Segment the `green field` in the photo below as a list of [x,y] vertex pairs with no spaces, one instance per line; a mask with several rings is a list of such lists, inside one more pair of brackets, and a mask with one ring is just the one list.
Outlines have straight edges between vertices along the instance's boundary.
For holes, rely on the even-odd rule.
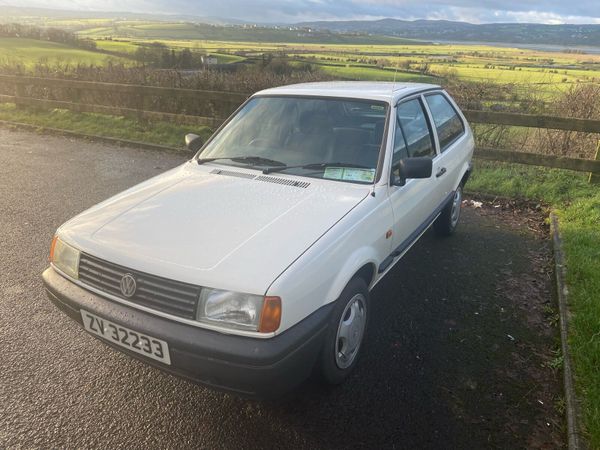
[[[63,44],[39,40],[20,38],[10,38],[0,37],[0,65],[10,66],[21,65],[29,68],[38,63],[43,63],[50,66],[63,65],[83,65],[104,66],[109,63],[116,64],[134,65],[138,63],[126,55],[133,55],[138,48],[140,44],[149,41],[101,40],[96,41],[98,51],[93,51],[71,47]],[[222,53],[214,52],[209,53],[217,58],[219,64],[227,64],[242,61],[246,58],[226,52],[224,49]],[[205,53],[204,49],[189,41],[158,41],[164,43],[171,48],[177,49],[190,48],[194,51]]]
[[100,53],[71,47],[65,45],[52,42],[38,40],[17,38],[0,38],[0,64],[7,65],[13,65],[17,64],[29,67],[39,62],[44,62],[51,66],[56,64],[67,65],[74,65],[78,64],[103,66],[109,62],[109,61],[130,64],[130,60]]
[[118,40],[107,40],[103,39],[95,41],[98,50],[107,52],[124,56],[133,55],[140,46],[149,42],[156,42],[164,44],[168,47],[177,50],[181,50],[187,48],[194,52],[205,54],[207,53],[217,58],[219,64],[228,64],[242,61],[246,58],[229,53],[225,50],[215,48],[211,52],[200,46],[194,41],[183,41],[161,40],[152,41],[142,40],[126,40],[122,39]]
[[435,45],[401,45],[397,46],[377,45],[350,46],[334,45],[279,48],[279,51],[284,52],[297,59],[318,64],[340,64],[348,69],[327,69],[341,76],[362,76],[361,72],[353,69],[357,66],[371,65],[373,69],[364,74],[367,79],[389,80],[388,69],[397,67],[415,71],[421,70],[426,64],[428,74],[445,78],[452,76],[464,81],[491,82],[499,84],[515,84],[557,86],[563,91],[565,87],[578,83],[600,83],[600,55],[590,55],[555,53],[480,45]]
[[339,66],[323,65],[318,65],[321,70],[338,78],[353,80],[376,81],[388,81],[411,82],[436,83],[436,79],[430,76],[408,73],[400,71],[396,72],[393,70],[386,70],[369,67],[358,67],[350,65]]
[[95,39],[99,52],[90,52],[43,41],[3,38],[0,42],[0,61],[5,63],[18,62],[30,65],[41,60],[50,63],[73,63],[103,65],[110,61],[134,64],[129,57],[143,44],[158,42],[178,51],[186,47],[197,53],[216,55],[220,64],[228,64],[248,60],[261,60],[265,54],[295,62],[310,64],[335,78],[367,80],[427,81],[439,83],[448,78],[454,78],[467,82],[487,82],[532,87],[548,97],[582,83],[600,84],[600,55],[551,52],[485,45],[453,44],[442,45],[373,36],[323,35],[311,34],[301,30],[245,27],[223,27],[181,22],[154,22],[138,20],[76,19],[51,22],[51,26],[62,26],[75,32],[80,36]]
[[[453,76],[464,81],[491,82],[501,84],[521,84],[529,86],[536,85],[543,89],[550,86],[560,91],[579,83],[600,83],[600,55],[587,55],[543,52],[528,50],[477,45],[396,45],[299,44],[270,42],[264,43],[233,41],[166,39],[157,39],[170,48],[189,48],[193,50],[218,55],[220,63],[229,63],[266,54],[283,55],[291,60],[312,64],[327,73],[337,77],[348,79],[388,81],[394,79],[394,73],[398,68],[397,79],[401,81],[428,81]],[[134,38],[127,41],[117,41],[97,40],[98,48],[126,53],[135,51],[136,46],[149,40]],[[427,76],[423,77],[418,73],[425,64],[428,68]]]
[[123,40],[97,40],[96,43],[97,49],[112,52],[127,54],[133,54],[137,50],[138,46],[137,44],[131,41]]

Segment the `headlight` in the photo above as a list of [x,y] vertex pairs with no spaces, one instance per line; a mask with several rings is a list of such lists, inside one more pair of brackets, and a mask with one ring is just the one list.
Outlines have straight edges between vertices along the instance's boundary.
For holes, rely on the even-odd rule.
[[53,239],[50,251],[50,262],[54,264],[60,271],[73,278],[78,279],[78,269],[80,252],[74,248],[60,240],[56,235]]
[[273,332],[279,327],[281,316],[281,301],[279,297],[267,297],[208,288],[203,288],[200,294],[197,315],[197,321],[216,324],[226,327],[245,330],[265,332]]

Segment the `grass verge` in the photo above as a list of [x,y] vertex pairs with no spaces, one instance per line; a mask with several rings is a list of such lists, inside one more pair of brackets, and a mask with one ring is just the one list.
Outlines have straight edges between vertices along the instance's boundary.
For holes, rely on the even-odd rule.
[[181,125],[166,122],[142,121],[124,117],[90,113],[78,113],[62,109],[46,110],[39,110],[28,108],[18,108],[12,103],[0,104],[0,120],[6,120],[24,123],[42,127],[49,127],[88,134],[97,135],[178,147],[183,147],[183,139],[185,134],[191,132],[201,135],[205,139],[209,137],[212,132],[210,128],[203,126]]
[[570,309],[573,314],[569,330],[569,340],[575,371],[575,385],[582,403],[583,417],[590,448],[600,448],[600,186],[587,183],[587,175],[566,171],[499,163],[479,162],[468,186],[470,191],[510,197],[519,197],[543,202],[555,209],[559,218],[566,259]]

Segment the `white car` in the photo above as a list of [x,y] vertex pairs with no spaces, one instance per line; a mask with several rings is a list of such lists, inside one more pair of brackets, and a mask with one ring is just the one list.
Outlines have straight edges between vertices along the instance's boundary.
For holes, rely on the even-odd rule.
[[187,135],[188,147],[199,151],[191,160],[92,207],[59,227],[53,240],[50,255],[51,266],[42,274],[48,295],[57,306],[103,342],[162,369],[212,387],[260,397],[279,396],[316,372],[328,383],[340,383],[356,365],[372,307],[368,293],[431,225],[442,235],[452,234],[459,220],[463,186],[469,177],[474,144],[471,130],[459,108],[444,90],[435,85],[352,82],[330,82],[292,85],[255,93],[203,146],[195,135]]

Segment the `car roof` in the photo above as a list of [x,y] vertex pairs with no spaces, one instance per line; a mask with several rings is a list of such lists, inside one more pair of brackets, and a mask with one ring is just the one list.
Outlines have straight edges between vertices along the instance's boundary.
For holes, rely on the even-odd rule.
[[295,84],[267,89],[256,93],[254,96],[319,96],[343,98],[351,98],[384,101],[389,103],[393,103],[404,97],[426,90],[441,89],[439,85],[421,83],[395,82],[336,81],[329,82],[318,82]]

